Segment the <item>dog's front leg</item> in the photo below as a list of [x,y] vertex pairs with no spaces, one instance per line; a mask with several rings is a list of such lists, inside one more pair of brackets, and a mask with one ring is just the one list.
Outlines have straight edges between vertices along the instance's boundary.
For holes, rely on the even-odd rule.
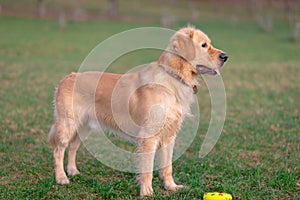
[[160,149],[157,150],[160,168],[159,172],[160,178],[164,181],[164,185],[165,189],[173,191],[175,191],[179,189],[185,187],[182,185],[177,185],[174,181],[172,174],[172,162],[173,150],[175,142],[175,137],[173,137],[166,143],[163,144]]
[[153,195],[152,182],[153,172],[153,168],[155,153],[157,146],[157,142],[155,138],[143,138],[138,140],[137,147],[137,165],[139,176],[138,176],[140,187],[140,196],[142,197],[147,196],[151,196]]

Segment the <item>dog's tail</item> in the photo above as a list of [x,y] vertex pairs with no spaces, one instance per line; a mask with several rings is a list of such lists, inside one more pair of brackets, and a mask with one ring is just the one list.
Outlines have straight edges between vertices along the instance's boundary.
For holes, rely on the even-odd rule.
[[56,146],[56,137],[55,139],[56,134],[56,130],[55,125],[52,125],[52,126],[48,135],[48,140],[51,146],[54,146],[52,147]]

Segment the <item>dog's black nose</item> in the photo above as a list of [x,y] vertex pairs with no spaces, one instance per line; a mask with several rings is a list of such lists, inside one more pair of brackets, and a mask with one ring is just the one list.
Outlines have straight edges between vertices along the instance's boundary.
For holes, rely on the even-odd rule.
[[226,62],[228,58],[228,55],[225,53],[220,53],[219,55],[219,59],[224,62]]

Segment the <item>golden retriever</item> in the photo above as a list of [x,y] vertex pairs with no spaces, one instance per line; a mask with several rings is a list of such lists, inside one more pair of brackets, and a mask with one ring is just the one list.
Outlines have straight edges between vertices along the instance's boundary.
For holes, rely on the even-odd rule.
[[55,96],[55,123],[51,128],[49,135],[49,141],[53,149],[56,182],[60,184],[68,184],[69,180],[66,175],[63,164],[65,149],[69,149],[67,171],[69,176],[79,174],[75,162],[76,152],[81,143],[80,134],[87,135],[90,130],[97,128],[97,123],[104,129],[115,133],[119,136],[136,143],[137,161],[137,168],[139,175],[140,197],[153,195],[152,182],[152,176],[154,157],[157,152],[160,165],[159,176],[164,182],[164,187],[169,190],[175,191],[184,186],[175,184],[172,174],[172,157],[175,138],[185,117],[190,114],[190,106],[194,100],[194,96],[197,91],[198,80],[197,76],[201,74],[206,75],[215,75],[220,74],[219,69],[226,61],[228,57],[226,53],[213,47],[207,35],[194,27],[185,27],[176,32],[172,37],[166,49],[161,55],[157,62],[151,63],[141,71],[124,75],[118,74],[95,72],[72,73],[64,78],[57,88]]

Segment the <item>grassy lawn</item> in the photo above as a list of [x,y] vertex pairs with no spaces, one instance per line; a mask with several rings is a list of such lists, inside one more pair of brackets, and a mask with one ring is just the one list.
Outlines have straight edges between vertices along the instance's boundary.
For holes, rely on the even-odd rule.
[[[201,121],[197,137],[186,153],[174,163],[174,173],[176,181],[188,187],[176,193],[165,191],[156,173],[153,182],[155,194],[154,199],[202,199],[204,192],[217,191],[231,193],[235,199],[300,199],[300,187],[300,86],[299,82],[300,72],[300,45],[291,41],[288,27],[283,23],[276,23],[272,33],[264,33],[255,24],[248,22],[232,26],[229,22],[214,20],[199,20],[195,25],[209,34],[215,46],[225,50],[230,56],[228,64],[221,71],[226,89],[227,99],[227,115],[223,133],[213,151],[203,159],[198,158],[199,150],[208,126],[210,117],[210,97],[203,80],[198,95],[201,114]],[[80,148],[78,155],[78,167],[82,174],[71,178],[71,184],[66,186],[56,185],[54,175],[51,149],[47,142],[47,135],[53,120],[53,108],[52,104],[54,89],[62,77],[73,71],[77,71],[84,58],[99,42],[116,33],[132,28],[146,26],[159,26],[155,24],[109,22],[69,22],[66,30],[60,30],[57,21],[28,20],[10,17],[0,17],[0,24],[0,173],[0,199],[138,199],[139,189],[134,174],[120,172],[107,167],[95,159],[84,147]],[[122,58],[114,63],[110,70],[124,72],[134,66],[158,59],[159,52],[147,50]],[[182,22],[177,27],[181,27],[186,23]]]

